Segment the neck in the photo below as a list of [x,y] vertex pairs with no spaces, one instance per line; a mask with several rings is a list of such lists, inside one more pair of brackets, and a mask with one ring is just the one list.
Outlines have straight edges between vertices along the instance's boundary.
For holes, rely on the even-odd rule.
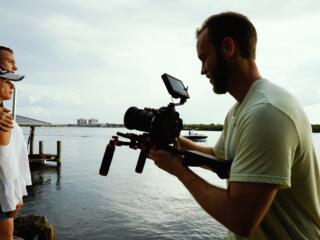
[[228,86],[228,92],[240,103],[243,101],[253,83],[261,78],[261,76],[259,72],[254,59],[240,59],[236,64],[232,64],[230,67],[230,75],[228,81],[228,82],[230,86]]

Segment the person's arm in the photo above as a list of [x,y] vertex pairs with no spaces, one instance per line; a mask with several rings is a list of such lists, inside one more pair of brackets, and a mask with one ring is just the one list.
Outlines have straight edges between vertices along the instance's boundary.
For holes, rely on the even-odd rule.
[[11,111],[3,107],[0,107],[0,145],[3,146],[7,146],[10,140],[10,130],[13,126],[12,118],[10,114],[8,113]]
[[222,189],[208,183],[197,175],[181,164],[181,159],[165,151],[152,149],[151,154],[152,158],[157,166],[171,174],[176,176],[185,186],[204,210],[233,232],[242,236],[249,236],[259,225],[269,208],[276,194],[278,189],[277,185],[258,183],[230,182],[228,189]]
[[215,156],[214,151],[215,150],[211,147],[206,146],[194,143],[194,142],[187,138],[180,136],[178,139],[180,146],[180,148],[183,148],[189,150],[193,150],[197,151],[210,155]]
[[0,130],[0,146],[5,146],[9,144],[11,132],[9,131],[5,132],[5,131]]
[[235,233],[241,236],[248,237],[253,233],[260,224],[269,209],[278,189],[277,185],[260,183],[238,182],[230,182],[227,190],[216,187],[208,183],[192,172],[184,170],[185,171],[179,173],[177,177],[185,186],[204,210],[230,230]]
[[10,113],[10,110],[6,108],[2,107],[0,107],[0,131],[7,132],[12,128],[13,128],[13,124],[12,117]]

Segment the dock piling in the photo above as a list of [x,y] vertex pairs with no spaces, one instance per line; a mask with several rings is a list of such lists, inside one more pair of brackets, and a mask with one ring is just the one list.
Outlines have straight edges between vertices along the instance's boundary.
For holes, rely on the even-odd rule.
[[43,141],[39,141],[39,154],[43,154]]
[[57,165],[60,166],[61,164],[61,141],[57,141]]
[[30,147],[29,152],[31,156],[34,152],[33,149],[34,151],[34,137],[35,127],[33,126],[31,126],[30,131],[29,142],[30,146],[29,144]]

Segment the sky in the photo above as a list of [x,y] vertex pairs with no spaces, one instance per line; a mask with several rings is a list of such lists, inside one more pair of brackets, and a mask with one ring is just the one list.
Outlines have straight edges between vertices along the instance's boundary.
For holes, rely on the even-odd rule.
[[320,123],[320,30],[320,1],[316,0],[258,0],[128,0],[46,0],[10,1],[0,0],[1,27],[0,44],[14,49],[19,73],[23,74],[27,77],[17,84],[17,103],[16,114],[52,123],[75,123],[78,118],[96,118],[101,123],[122,123],[125,111],[132,106],[157,108],[168,105],[171,99],[161,79],[162,73],[168,73],[183,81],[188,88],[190,99],[182,106],[176,108],[185,123],[223,123],[226,114],[236,100],[230,95],[217,95],[213,93],[209,80],[200,74],[200,62],[197,57],[195,31],[208,16],[224,11],[235,11],[246,15],[254,24],[258,33],[257,56],[257,64],[262,76],[285,88],[298,99],[313,124]]

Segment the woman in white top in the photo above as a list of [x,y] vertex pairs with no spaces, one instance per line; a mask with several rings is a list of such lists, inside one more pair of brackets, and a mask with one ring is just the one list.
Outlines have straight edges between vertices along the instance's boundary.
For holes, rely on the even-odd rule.
[[[27,195],[26,185],[31,185],[31,177],[29,168],[27,148],[23,135],[22,129],[21,129],[14,120],[13,124],[13,128],[7,132],[0,130],[0,240],[12,240],[14,227],[13,224],[13,218],[16,213],[22,206],[22,197]],[[14,87],[13,81],[18,81],[22,80],[24,76],[0,70],[0,102],[8,100],[12,98]]]

